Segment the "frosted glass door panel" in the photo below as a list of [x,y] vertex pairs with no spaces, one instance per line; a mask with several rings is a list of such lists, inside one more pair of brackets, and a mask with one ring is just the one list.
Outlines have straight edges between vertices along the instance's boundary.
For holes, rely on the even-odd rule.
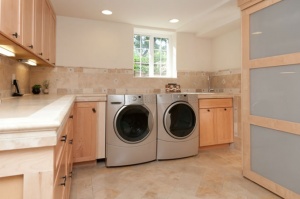
[[271,6],[256,12],[250,15],[250,60],[254,59],[273,56],[298,52],[300,52],[300,10],[300,0],[284,0]]
[[291,65],[287,66],[283,66],[252,69],[250,69],[250,109],[251,115],[259,116],[288,121],[300,123],[300,65]]
[[251,149],[251,170],[283,186],[295,192],[296,193],[300,194],[300,154],[300,136],[257,126],[251,125],[250,129]]

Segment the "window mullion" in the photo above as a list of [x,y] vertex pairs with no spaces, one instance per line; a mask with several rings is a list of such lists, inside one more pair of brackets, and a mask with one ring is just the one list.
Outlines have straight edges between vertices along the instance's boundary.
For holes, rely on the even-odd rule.
[[149,47],[149,77],[153,77],[154,73],[154,37],[152,36],[150,36]]

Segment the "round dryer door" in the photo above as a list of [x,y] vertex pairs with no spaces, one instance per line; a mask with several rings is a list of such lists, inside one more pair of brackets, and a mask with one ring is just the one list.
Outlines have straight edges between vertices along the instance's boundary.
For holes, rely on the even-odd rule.
[[115,117],[114,121],[114,125],[115,131],[118,137],[122,140],[127,143],[137,143],[142,141],[147,138],[151,131],[153,123],[152,115],[149,110],[145,107],[141,105],[130,105],[128,106],[123,106],[118,112]]
[[184,102],[175,102],[169,106],[165,112],[164,117],[164,126],[169,135],[177,139],[182,139],[186,138],[191,135],[195,127],[196,123],[196,117],[195,113],[193,109],[188,103]]

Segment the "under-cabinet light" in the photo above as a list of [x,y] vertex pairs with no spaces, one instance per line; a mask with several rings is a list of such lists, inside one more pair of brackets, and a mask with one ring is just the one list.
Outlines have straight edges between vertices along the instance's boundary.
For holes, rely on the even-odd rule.
[[252,35],[259,35],[263,33],[259,31],[258,31],[257,32],[253,32]]
[[18,60],[21,62],[32,66],[36,66],[38,64],[34,61],[36,60],[26,59],[20,59],[22,60]]
[[14,53],[2,47],[0,47],[0,54],[11,57],[14,57],[16,55]]

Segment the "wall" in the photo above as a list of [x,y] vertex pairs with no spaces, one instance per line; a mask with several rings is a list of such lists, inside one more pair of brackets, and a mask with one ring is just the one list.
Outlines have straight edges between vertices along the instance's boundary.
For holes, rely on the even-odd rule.
[[4,56],[0,56],[0,99],[2,98],[6,98],[11,97],[12,94],[15,90],[12,84],[12,75],[15,74],[16,78],[18,81],[20,88],[19,88],[21,93],[26,94],[30,92],[29,89],[29,79],[30,73],[29,66],[22,64],[15,60]]
[[179,71],[183,70],[198,71],[210,71],[211,69],[212,55],[212,49],[211,40],[207,39],[202,39],[191,33],[177,33],[177,70]]
[[240,69],[241,67],[241,51],[242,53],[241,44],[241,29],[239,28],[234,30],[233,30],[224,34],[213,39],[212,40],[212,60],[211,71],[215,71],[231,69]]
[[[60,66],[104,68],[109,69],[117,68],[120,69],[131,69],[133,65],[133,26],[131,25],[119,23],[107,22],[58,16],[57,19],[57,56],[56,65]],[[211,64],[211,41],[207,39],[203,39],[197,38],[194,34],[186,33],[177,33],[176,38],[177,47],[176,51],[177,59],[177,71],[209,71]]]
[[133,27],[127,24],[115,23],[74,18],[58,16],[57,19],[57,56],[56,65],[61,66],[81,67],[80,66],[99,68],[132,68],[133,62]]

